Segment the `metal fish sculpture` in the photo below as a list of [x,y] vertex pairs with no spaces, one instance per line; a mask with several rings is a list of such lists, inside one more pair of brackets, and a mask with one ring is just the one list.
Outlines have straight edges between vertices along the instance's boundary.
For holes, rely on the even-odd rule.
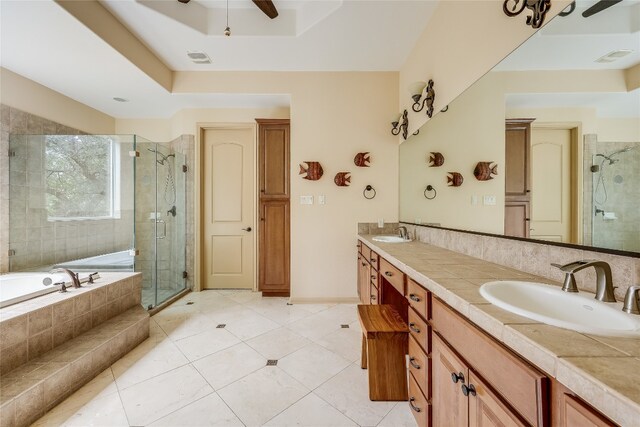
[[[300,164],[300,170],[299,175],[307,175],[302,178],[312,181],[318,180],[322,177],[323,173],[323,168],[319,162],[311,161],[305,161]],[[305,168],[305,164],[307,165]]]
[[335,175],[334,182],[337,186],[342,187],[348,187],[350,183],[351,175],[350,177],[350,172],[340,172]]
[[498,175],[497,169],[498,165],[493,162],[478,162],[474,170],[474,175],[478,181],[485,181],[493,179],[493,175]]
[[369,152],[360,152],[355,156],[354,161],[355,165],[359,167],[369,167],[370,159]]
[[430,153],[429,162],[429,167],[439,167],[443,165],[444,161],[444,157],[441,153],[437,152],[432,152]]
[[456,172],[448,172],[447,179],[447,185],[449,186],[458,187],[462,185],[463,181],[463,177],[460,173]]

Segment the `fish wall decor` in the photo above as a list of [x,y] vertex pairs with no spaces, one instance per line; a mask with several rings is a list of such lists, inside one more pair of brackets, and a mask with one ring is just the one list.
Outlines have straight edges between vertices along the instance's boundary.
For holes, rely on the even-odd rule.
[[305,161],[300,164],[300,170],[299,175],[305,175],[301,178],[313,181],[319,180],[322,177],[324,172],[322,167],[319,162],[311,161]]
[[447,179],[447,185],[449,186],[458,187],[462,185],[464,179],[463,178],[462,174],[461,174],[457,172],[448,172]]
[[342,187],[348,187],[350,184],[350,178],[351,180],[350,172],[338,172],[335,176],[334,178],[334,182],[337,186]]
[[478,181],[485,181],[493,179],[493,175],[498,175],[497,168],[498,167],[497,163],[491,162],[478,162],[474,170],[474,175]]
[[429,158],[429,167],[439,167],[443,165],[444,163],[444,157],[441,153],[437,152],[431,152]]
[[360,152],[355,156],[354,161],[355,165],[359,167],[369,167],[370,159],[369,152]]

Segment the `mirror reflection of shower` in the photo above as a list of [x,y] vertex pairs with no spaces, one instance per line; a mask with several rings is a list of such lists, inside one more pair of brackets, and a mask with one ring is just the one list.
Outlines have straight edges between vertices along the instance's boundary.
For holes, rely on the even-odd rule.
[[[605,168],[613,165],[621,160],[618,156],[622,154],[638,148],[633,146],[627,146],[619,150],[613,152],[607,155],[602,153],[595,154],[594,159],[598,157],[602,158],[599,165],[595,164],[592,168],[592,172],[598,173],[598,176],[594,192],[595,215],[604,214],[603,208],[608,199],[608,196],[605,179],[603,173]],[[614,178],[615,182],[621,183],[623,178],[619,175]]]
[[166,155],[156,149],[147,148],[147,150],[156,154],[156,159],[157,163],[163,166],[167,166],[167,173],[165,179],[165,184],[163,194],[163,199],[171,208],[167,211],[167,215],[171,214],[174,218],[177,213],[175,202],[176,202],[176,190],[173,172],[173,168],[174,166],[170,160],[170,158],[175,159],[175,154],[170,154]]

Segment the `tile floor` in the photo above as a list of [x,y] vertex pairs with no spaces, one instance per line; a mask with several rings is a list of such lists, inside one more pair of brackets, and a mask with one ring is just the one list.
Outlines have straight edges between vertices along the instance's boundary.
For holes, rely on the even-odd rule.
[[[261,426],[372,426],[391,427],[416,426],[407,402],[371,402],[368,398],[366,371],[360,369],[360,330],[354,305],[288,305],[285,298],[261,298],[260,294],[244,291],[206,291],[189,294],[151,318],[151,337],[36,422],[34,426]],[[266,366],[267,359],[278,359],[277,366]]]

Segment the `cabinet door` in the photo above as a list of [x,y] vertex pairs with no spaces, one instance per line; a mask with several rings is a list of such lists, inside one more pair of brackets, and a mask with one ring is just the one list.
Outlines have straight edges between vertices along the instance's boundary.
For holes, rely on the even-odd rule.
[[564,427],[597,427],[614,426],[614,424],[600,415],[592,408],[576,398],[567,394],[563,394],[562,403],[564,414],[561,426]]
[[469,427],[478,427],[501,426],[510,427],[525,426],[526,424],[522,423],[517,415],[495,394],[477,376],[473,371],[469,372],[468,387],[474,389],[469,394]]
[[528,200],[530,191],[530,134],[531,122],[535,119],[508,119],[506,123],[505,148],[505,195],[507,199]]
[[[466,383],[468,375],[468,368],[461,361],[437,335],[433,333],[432,362],[432,386],[433,394],[432,405],[433,427],[456,426],[468,426],[468,400],[462,392],[461,386]],[[454,382],[453,375],[458,376],[459,380]]]
[[284,296],[289,294],[289,275],[290,255],[289,232],[289,200],[271,201],[262,203],[262,211],[260,237],[260,291]]
[[259,164],[259,172],[260,200],[275,199],[289,199],[289,120],[269,120],[257,119],[259,126],[259,156],[261,160]]
[[360,256],[358,260],[358,278],[357,283],[360,300],[362,304],[370,304],[370,291],[369,282],[370,268],[369,263],[365,261],[364,256]]
[[530,236],[530,202],[526,201],[505,201],[505,218],[504,235],[507,236],[529,238]]

